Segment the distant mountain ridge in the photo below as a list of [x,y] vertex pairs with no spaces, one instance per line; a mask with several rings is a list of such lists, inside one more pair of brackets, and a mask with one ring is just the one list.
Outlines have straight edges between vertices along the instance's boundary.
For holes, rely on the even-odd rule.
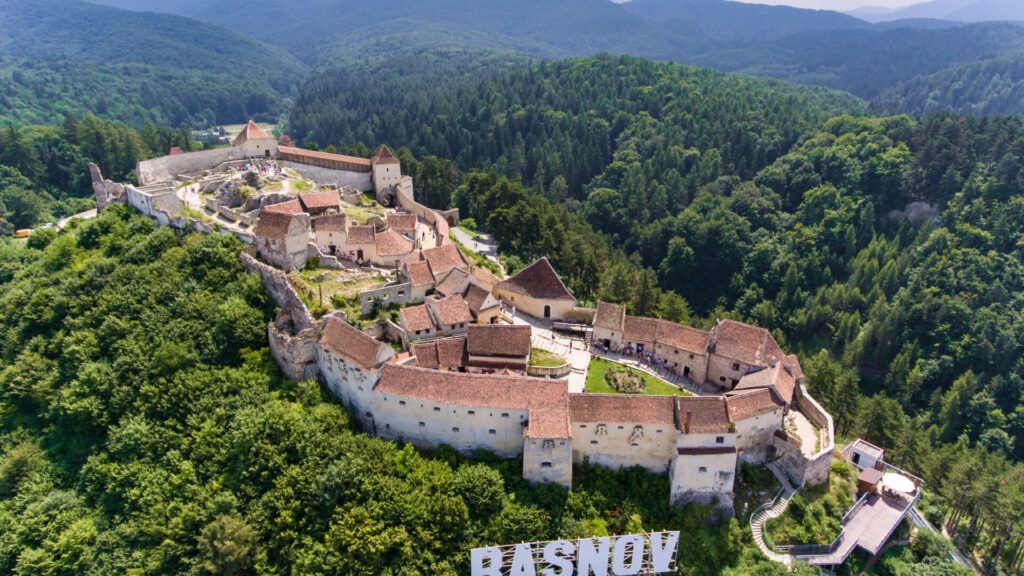
[[847,14],[872,22],[880,22],[910,19],[939,19],[960,22],[1013,21],[1024,21],[1024,3],[1019,0],[931,0],[899,9],[889,9],[874,7],[865,7],[850,11]]
[[938,74],[947,68],[1024,49],[1024,27],[1008,24],[987,23],[964,25],[934,18],[975,6],[1003,6],[1004,0],[935,0],[904,12],[918,19],[874,24],[835,11],[803,9],[720,0],[632,0],[621,5],[607,0],[394,0],[386,4],[365,0],[177,0],[93,0],[129,8],[180,13],[284,48],[305,64],[317,68],[336,68],[339,62],[364,68],[363,57],[373,66],[397,52],[408,52],[406,44],[411,43],[435,60],[454,53],[462,63],[476,57],[495,64],[494,54],[516,54],[530,58],[563,58],[604,53],[639,56],[777,78],[849,91],[862,98],[872,99],[919,76]]
[[0,119],[21,122],[53,122],[65,115],[92,112],[135,125],[148,121],[169,125],[243,122],[250,117],[276,118],[284,111],[286,99],[305,75],[307,67],[285,50],[232,31],[175,15],[142,13],[72,0],[0,1],[0,112]]

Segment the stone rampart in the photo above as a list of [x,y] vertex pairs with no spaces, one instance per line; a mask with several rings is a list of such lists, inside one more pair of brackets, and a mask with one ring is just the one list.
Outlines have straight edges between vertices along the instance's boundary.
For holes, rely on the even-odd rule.
[[126,191],[124,184],[120,184],[104,178],[101,171],[97,165],[89,162],[88,167],[89,171],[98,212],[102,212],[111,202],[123,202]]
[[240,149],[233,147],[229,147],[160,157],[142,161],[137,164],[136,173],[140,186],[144,186],[158,182],[167,182],[172,181],[180,174],[188,172],[198,172],[213,168],[227,161],[244,157]]
[[[398,204],[404,209],[416,215],[417,217],[433,226],[436,233],[437,243],[435,247],[453,243],[449,236],[449,226],[444,217],[434,210],[427,207],[415,201],[410,177],[410,179],[403,181],[403,185],[398,185],[394,187]],[[422,248],[429,248],[427,245]]]
[[302,322],[301,312],[294,309],[282,310],[276,320],[268,325],[268,339],[270,351],[272,356],[286,377],[295,381],[306,380],[316,378],[318,371],[316,352],[316,346],[320,330],[316,327],[310,327],[300,330],[296,330],[296,311],[299,315],[298,322]]
[[296,331],[299,331],[316,326],[316,322],[283,272],[259,261],[250,254],[243,252],[240,256],[243,265],[249,273],[259,274],[265,288],[281,309],[293,308],[292,317]]
[[304,177],[324,186],[334,184],[340,188],[350,186],[364,192],[373,190],[371,175],[369,172],[364,173],[336,170],[288,161],[278,160],[278,164],[285,168],[293,170]]

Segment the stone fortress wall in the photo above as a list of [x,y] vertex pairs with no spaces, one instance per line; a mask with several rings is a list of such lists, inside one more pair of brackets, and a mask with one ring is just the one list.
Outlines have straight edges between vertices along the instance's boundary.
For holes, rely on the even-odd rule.
[[282,167],[293,170],[302,176],[323,185],[337,185],[339,189],[350,186],[362,192],[371,192],[373,188],[371,173],[367,172],[357,172],[338,170],[289,161],[277,160]]

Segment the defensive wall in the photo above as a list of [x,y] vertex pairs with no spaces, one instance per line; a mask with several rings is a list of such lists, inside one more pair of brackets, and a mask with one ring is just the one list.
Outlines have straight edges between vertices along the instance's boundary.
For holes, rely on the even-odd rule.
[[370,172],[355,172],[338,170],[290,161],[278,159],[278,164],[285,168],[293,170],[306,178],[323,185],[337,185],[339,189],[349,185],[363,192],[373,191],[373,186]]
[[452,242],[449,236],[450,228],[445,218],[438,212],[415,201],[413,187],[412,178],[404,177],[400,185],[396,185],[394,189],[399,206],[433,226],[436,233],[437,247],[447,244]]
[[191,172],[202,172],[223,163],[244,158],[241,147],[228,147],[166,156],[140,161],[137,166],[136,174],[140,187],[159,182],[171,182],[180,174]]

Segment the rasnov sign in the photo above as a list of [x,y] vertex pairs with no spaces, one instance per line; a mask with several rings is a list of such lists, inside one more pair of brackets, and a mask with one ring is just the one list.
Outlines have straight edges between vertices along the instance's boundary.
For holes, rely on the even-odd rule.
[[675,561],[679,536],[679,532],[658,532],[656,533],[584,539],[573,541],[555,541],[473,549],[471,553],[472,576],[625,576],[657,574],[676,571]]

